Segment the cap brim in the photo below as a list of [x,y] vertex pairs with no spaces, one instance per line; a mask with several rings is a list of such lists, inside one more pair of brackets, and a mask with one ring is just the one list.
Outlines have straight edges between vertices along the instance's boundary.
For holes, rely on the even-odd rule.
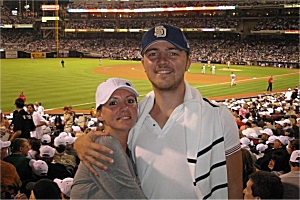
[[143,56],[150,46],[157,43],[162,42],[168,42],[172,44],[177,48],[181,50],[183,50],[187,51],[186,49],[179,45],[173,42],[168,40],[169,39],[159,39],[161,40],[156,40],[150,43],[145,47],[144,48],[141,53],[142,57]]
[[107,98],[103,100],[100,102],[99,101],[97,106],[96,104],[96,108],[97,108],[101,105],[105,104],[109,99],[114,92],[119,89],[125,89],[133,93],[136,97],[136,99],[139,95],[137,91],[133,88],[131,86],[121,85],[123,86],[119,86],[115,88],[115,89],[111,91]]

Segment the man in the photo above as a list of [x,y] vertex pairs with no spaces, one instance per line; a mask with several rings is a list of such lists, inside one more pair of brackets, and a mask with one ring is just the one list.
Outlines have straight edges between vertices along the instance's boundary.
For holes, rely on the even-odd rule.
[[213,64],[211,70],[213,75],[214,73],[215,75],[216,70],[216,66]]
[[[242,199],[242,164],[238,132],[234,118],[225,106],[217,106],[202,97],[198,90],[190,87],[188,83],[184,81],[184,75],[191,65],[190,49],[187,40],[180,29],[169,25],[162,24],[154,27],[144,34],[142,41],[142,65],[154,89],[139,104],[139,118],[136,125],[131,129],[128,141],[128,146],[131,151],[137,167],[138,175],[141,181],[141,187],[146,197],[150,199],[193,199],[197,198],[236,199]],[[100,145],[89,142],[97,135],[102,133],[92,132],[85,136],[77,138],[75,142],[75,149],[85,165],[93,172],[95,172],[87,162],[88,161],[103,169],[108,167],[93,161],[96,157],[112,163],[112,159],[107,158],[92,149],[97,149],[109,153],[113,152]]]
[[62,58],[61,62],[62,68],[66,67],[64,65],[65,62]]
[[95,118],[96,117],[96,113],[97,113],[95,108],[93,107],[91,107],[90,114],[91,118]]
[[70,133],[72,132],[73,118],[72,112],[71,112],[69,107],[67,106],[65,106],[63,110],[64,110],[64,132]]
[[40,151],[41,159],[46,162],[48,166],[48,170],[47,177],[52,180],[53,180],[56,178],[63,179],[69,177],[73,177],[72,174],[72,172],[68,171],[67,167],[60,163],[55,163],[53,159],[55,153],[55,149],[50,146],[46,145],[42,146],[41,145]]
[[274,79],[273,81],[273,76],[270,76],[269,80],[268,78],[268,86],[267,91],[273,92],[272,91],[272,86]]
[[235,80],[236,76],[232,71],[230,76],[231,78],[231,82],[230,87],[235,86],[236,85]]
[[262,171],[257,171],[259,172],[255,172],[249,176],[249,179],[247,183],[247,187],[244,190],[244,198],[245,200],[266,199],[282,199],[283,197],[283,185],[279,177],[276,175],[270,172]]
[[0,159],[1,163],[0,167],[1,181],[1,199],[10,199],[12,195],[17,194],[22,184],[22,183],[18,174],[15,167],[10,163],[4,161],[3,159],[7,156],[8,148],[11,144],[11,142],[9,141],[3,142],[1,139],[0,141],[1,155]]
[[19,96],[17,97],[23,99],[25,103],[26,101],[26,97],[23,92],[20,92]]
[[76,157],[73,155],[69,155],[65,152],[66,148],[66,142],[65,137],[61,136],[59,136],[54,139],[54,145],[56,150],[54,156],[53,155],[53,160],[55,163],[59,163],[64,165],[69,171],[73,172],[72,175],[76,174],[75,173],[75,169],[77,168],[76,161]]
[[12,149],[12,154],[4,158],[4,161],[11,163],[13,165],[14,165],[23,184],[27,182],[28,181],[33,179],[31,167],[29,165],[30,159],[26,157],[28,154],[29,149],[30,151],[30,146],[28,141],[24,138],[18,138],[13,142]]
[[300,177],[300,150],[294,150],[291,155],[289,162],[290,168],[291,166],[291,171],[288,173],[281,175],[280,177],[284,187],[284,199],[299,199],[300,195],[299,196],[300,186],[300,181],[299,183]]
[[47,122],[46,121],[39,113],[34,110],[34,105],[32,104],[27,104],[27,112],[32,116],[35,127],[36,127],[34,131],[31,131],[31,137],[34,137],[38,139],[41,139],[43,135],[43,130],[42,126],[48,126]]
[[52,180],[45,178],[40,180],[36,182],[31,182],[27,184],[26,189],[30,191],[31,191],[30,198],[28,198],[32,200],[37,199],[62,199],[61,196],[60,188],[58,187],[57,183]]
[[207,65],[203,64],[201,74],[205,74],[206,70],[206,66]]
[[31,115],[29,114],[23,109],[24,105],[24,100],[20,98],[19,98],[15,100],[16,109],[13,113],[13,130],[14,132],[10,139],[11,143],[12,142],[17,138],[26,138],[26,139],[30,138],[30,131],[34,131],[35,130],[35,126]]
[[35,108],[36,112],[38,112],[42,117],[44,114],[44,107],[43,107],[41,102],[35,102]]

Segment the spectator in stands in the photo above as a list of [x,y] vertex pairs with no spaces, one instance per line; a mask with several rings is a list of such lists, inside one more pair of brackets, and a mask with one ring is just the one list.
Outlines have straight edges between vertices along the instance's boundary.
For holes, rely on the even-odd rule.
[[10,140],[12,142],[17,138],[26,138],[26,139],[30,138],[30,131],[34,131],[35,130],[35,126],[31,115],[29,114],[23,109],[24,105],[24,100],[20,98],[19,98],[15,100],[16,109],[13,113],[13,130],[14,132]]
[[283,151],[273,151],[272,156],[271,154],[271,159],[269,163],[268,167],[272,173],[277,174],[275,175],[279,176],[283,174],[288,173],[290,170],[289,164],[288,159],[289,161],[289,155],[287,152]]
[[290,155],[293,151],[297,150],[300,150],[300,140],[298,139],[294,139],[290,141],[289,142],[289,143],[287,147],[287,150]]
[[257,168],[256,170],[255,164],[252,153],[248,150],[243,148],[241,149],[242,153],[243,167],[243,189],[247,188],[246,187],[246,183],[249,181],[248,176],[253,173],[256,172]]
[[41,102],[35,102],[35,108],[36,112],[37,112],[42,116],[44,116],[44,107],[43,107]]
[[33,179],[31,167],[29,165],[30,159],[25,156],[27,156],[30,149],[30,145],[26,138],[18,138],[13,142],[12,147],[12,153],[6,157],[5,156],[4,161],[8,162],[15,166],[15,167],[22,182],[22,186],[21,191],[23,191],[24,187],[25,187],[27,182]]
[[276,130],[274,131],[274,135],[279,136],[284,136],[285,135],[284,132],[283,128],[284,126],[284,122],[282,121],[275,121]]
[[48,124],[47,122],[39,112],[35,111],[34,106],[34,105],[30,103],[31,104],[27,104],[27,112],[31,115],[35,126],[35,130],[30,132],[32,138],[33,137],[34,137],[40,140],[43,134],[43,126],[48,126]]
[[300,135],[300,130],[298,125],[297,127],[296,120],[294,118],[290,118],[290,120],[291,124],[290,124],[292,129],[294,132],[294,137],[297,139],[299,139]]
[[274,130],[276,129],[274,125],[273,126],[274,121],[270,118],[269,118],[265,120],[266,125],[262,128],[264,129],[269,128],[269,129]]
[[239,115],[243,117],[243,119],[246,118],[246,113],[250,112],[249,111],[248,106],[248,104],[244,104],[242,108],[239,109]]
[[[184,74],[191,65],[190,49],[187,40],[180,29],[169,25],[161,24],[154,27],[144,34],[142,41],[142,63],[149,79],[152,83],[154,90],[147,95],[139,106],[140,116],[136,126],[131,131],[132,137],[129,141],[130,149],[135,150],[134,156],[138,148],[140,157],[136,160],[138,172],[142,182],[142,188],[147,198],[236,198],[242,198],[242,161],[237,126],[235,121],[226,107],[213,105],[202,98],[201,94],[184,81]],[[85,136],[77,138],[74,146],[82,149],[76,153],[83,159],[83,152],[94,151],[89,147],[96,146],[100,149],[105,149],[102,145],[91,144],[93,133],[97,136],[97,132],[91,132]],[[167,127],[171,127],[164,134],[179,132],[176,143],[170,143],[174,138],[162,138],[166,143],[160,143],[154,135]],[[202,179],[197,182],[196,178],[212,167],[213,162],[207,161],[208,156],[211,161],[215,159],[223,163],[216,171],[212,170],[208,179]],[[216,147],[202,155],[196,156],[199,151],[213,144],[219,137],[224,138],[221,145],[213,145]],[[160,151],[160,156],[152,154],[150,158],[158,162],[154,168],[149,168],[151,160],[143,161],[151,148],[150,152]],[[165,167],[166,161],[173,166],[182,166],[181,169],[171,170]],[[212,191],[220,182],[229,183],[224,188]],[[87,160],[92,161],[97,159],[89,157],[86,153],[84,163],[88,165]],[[178,153],[178,160],[171,156],[173,151]],[[152,125],[151,132],[146,128],[148,123]],[[209,113],[211,114],[198,116],[200,109],[202,113]],[[105,169],[99,162],[92,162],[98,166]],[[203,134],[208,130],[215,132],[207,135]],[[204,136],[212,136],[202,143]],[[151,181],[159,179],[159,186]],[[154,143],[164,144],[157,148]],[[215,113],[221,121],[215,120]],[[161,79],[161,75],[166,75],[166,79]],[[175,118],[176,113],[183,117]],[[93,155],[99,155],[99,152],[93,152]],[[170,97],[175,101],[170,104]],[[187,148],[179,149],[186,144]],[[105,156],[107,161],[113,161]],[[206,125],[200,127],[199,123]],[[207,182],[211,182],[208,188]],[[194,190],[200,190],[201,194]],[[169,82],[169,78],[174,81]],[[89,164],[89,169],[93,168]],[[192,185],[196,181],[196,186]],[[188,143],[183,144],[184,140]],[[172,177],[172,180],[166,177]]]
[[72,177],[72,172],[68,171],[66,167],[62,164],[53,162],[53,158],[55,153],[55,149],[49,146],[45,145],[46,146],[41,146],[40,150],[40,154],[43,160],[47,163],[48,167],[48,174],[47,174],[49,179],[54,180],[55,178],[62,179],[69,177]]
[[[70,155],[66,154],[66,142],[65,137],[64,137],[60,135],[54,139],[54,145],[56,150],[54,155],[53,158],[54,162],[57,163],[63,164],[68,170],[68,171],[72,172],[72,177],[73,177],[75,173],[75,169],[77,168],[76,161],[76,159],[74,155]],[[67,135],[66,137],[68,137]]]
[[76,165],[75,172],[77,169],[78,164],[79,166],[80,161],[79,157],[78,157],[76,152],[73,148],[73,144],[74,142],[77,138],[69,135],[65,137],[66,144],[66,148],[65,152],[66,154],[74,156],[76,160]]
[[1,199],[11,199],[12,195],[13,195],[17,194],[22,184],[22,183],[14,165],[3,160],[7,155],[8,149],[11,143],[10,141],[2,142],[4,141],[0,140],[1,155],[0,159],[1,163],[0,167],[1,179]]
[[54,124],[53,126],[55,131],[59,133],[64,131],[64,125],[60,116],[58,115],[56,115],[54,120]]
[[255,131],[258,136],[262,135],[261,134],[261,132],[259,131],[264,130],[262,128],[258,126],[258,121],[257,120],[253,120],[252,122],[251,120],[251,126]]
[[29,163],[29,164],[32,169],[34,179],[31,181],[37,181],[44,178],[47,178],[48,168],[48,166],[46,162],[42,160],[37,160],[31,159]]
[[60,190],[57,184],[51,180],[46,178],[42,179],[38,180],[40,181],[34,182],[30,182],[26,188],[31,191],[30,199],[62,199]]
[[[268,145],[268,149],[265,150],[263,157],[257,159],[256,163],[260,170],[269,171],[270,171],[269,165],[271,158],[272,155],[274,151],[280,151],[284,152],[281,154],[287,154],[287,150],[284,144],[283,146],[278,137],[274,136],[270,136],[267,142],[266,142]],[[287,143],[288,141],[285,136],[280,137],[283,143]]]
[[93,119],[94,118],[96,117],[96,113],[97,113],[94,107],[91,107],[90,115]]
[[300,150],[296,150],[294,151],[293,151],[289,160],[289,164],[291,168],[291,171],[288,173],[281,175],[280,177],[284,187],[284,199],[299,199],[300,197],[299,193],[300,189],[300,181],[299,183],[300,177]]
[[260,130],[261,136],[262,141],[263,139],[263,143],[267,143],[265,142],[268,141],[269,137],[272,136],[273,136],[273,131],[271,129],[267,128],[263,130]]
[[73,116],[71,112],[69,107],[67,106],[65,106],[63,110],[64,110],[64,132],[71,133],[72,131],[73,120]]
[[[110,78],[98,86],[96,93],[96,104],[98,120],[103,124],[102,130],[110,133],[111,136],[97,138],[96,143],[104,144],[114,150],[115,163],[106,171],[98,169],[99,176],[95,176],[89,172],[88,168],[81,163],[74,179],[74,183],[72,187],[71,196],[72,199],[83,199],[98,198],[102,199],[113,198],[133,198],[144,199],[145,197],[141,189],[132,164],[133,161],[130,158],[130,151],[127,146],[127,139],[130,129],[135,125],[137,118],[137,101],[138,93],[132,86],[132,84],[128,80],[116,78]],[[85,188],[86,191],[80,191],[81,188]]]
[[54,181],[59,187],[62,195],[62,199],[64,200],[65,199],[70,199],[70,196],[71,188],[73,184],[73,178],[66,178],[62,180],[60,179],[54,179]]
[[283,197],[284,190],[283,189],[283,185],[279,177],[272,173],[263,171],[257,171],[259,172],[255,172],[249,176],[249,179],[247,183],[247,187],[244,190],[244,199],[246,200],[261,199],[282,199]]
[[2,114],[2,110],[0,110],[0,139],[3,141],[8,141],[10,139],[11,135],[10,136],[10,131],[9,126],[10,128],[10,123],[8,119],[4,117],[3,112]]
[[[39,160],[40,158],[40,154],[39,150],[41,146],[41,140],[40,140],[36,138],[30,138],[29,140],[28,138],[29,145],[30,143],[31,148],[28,152],[28,153],[27,157],[31,159]],[[50,137],[49,134],[48,136]]]
[[51,147],[51,136],[47,134],[44,134],[41,139],[41,145],[50,145]]

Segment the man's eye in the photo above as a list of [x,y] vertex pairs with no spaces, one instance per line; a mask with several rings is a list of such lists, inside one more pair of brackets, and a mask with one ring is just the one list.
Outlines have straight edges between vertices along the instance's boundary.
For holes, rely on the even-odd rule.
[[179,55],[175,52],[170,52],[169,55],[172,56],[176,56]]
[[148,55],[148,57],[153,57],[157,55],[155,52],[149,52]]

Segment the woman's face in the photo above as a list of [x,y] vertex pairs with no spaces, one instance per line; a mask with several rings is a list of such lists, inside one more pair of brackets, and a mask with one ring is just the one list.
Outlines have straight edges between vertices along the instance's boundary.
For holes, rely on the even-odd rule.
[[97,111],[98,116],[98,120],[101,121],[104,125],[105,131],[110,133],[123,132],[129,132],[129,131],[135,124],[137,120],[137,101],[135,95],[131,92],[125,89],[118,89],[113,93],[109,99],[105,104],[101,106],[101,110]]

